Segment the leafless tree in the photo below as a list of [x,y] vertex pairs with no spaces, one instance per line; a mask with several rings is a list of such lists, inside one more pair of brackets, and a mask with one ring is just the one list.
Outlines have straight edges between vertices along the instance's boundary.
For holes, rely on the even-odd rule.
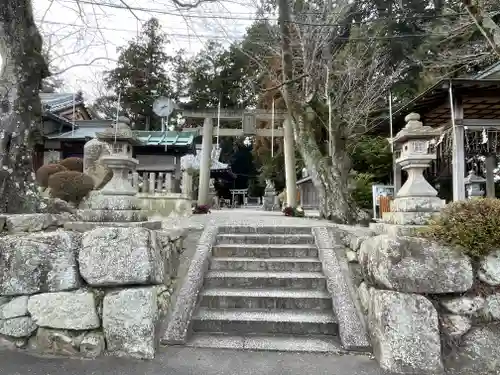
[[[48,63],[44,57],[44,48],[41,34],[35,22],[31,0],[3,0],[0,9],[0,54],[2,61],[0,68],[0,212],[14,213],[27,212],[35,212],[39,207],[39,198],[35,187],[32,160],[32,155],[36,136],[40,128],[41,106],[39,94],[43,79],[49,77]],[[213,0],[196,0],[196,2],[182,2],[178,0],[170,0],[177,6],[185,8],[194,8],[205,2],[210,2]],[[127,6],[126,0],[120,0],[121,4]],[[77,4],[80,10],[80,4],[83,0],[78,0]],[[87,48],[84,42],[80,48]],[[92,4],[93,0],[89,0],[85,2]]]
[[[292,10],[287,0],[279,0],[279,17],[281,36],[282,62],[282,79],[279,85],[294,131],[296,143],[320,197],[320,208],[321,216],[339,223],[351,224],[366,218],[366,214],[357,208],[350,194],[348,180],[351,163],[348,153],[349,148],[359,137],[372,129],[374,112],[384,104],[388,90],[398,77],[402,69],[390,66],[388,51],[383,44],[384,36],[383,30],[376,27],[361,28],[341,27],[348,19],[352,2],[344,1],[309,3],[302,8]],[[322,27],[317,24],[330,25]]]

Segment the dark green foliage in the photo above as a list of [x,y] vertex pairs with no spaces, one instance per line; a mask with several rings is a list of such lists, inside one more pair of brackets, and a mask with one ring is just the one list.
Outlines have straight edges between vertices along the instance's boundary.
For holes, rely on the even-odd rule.
[[47,188],[48,186],[49,177],[53,174],[67,170],[67,168],[62,165],[58,164],[48,164],[41,166],[36,172],[36,181],[38,185],[44,188]]
[[428,238],[447,244],[461,246],[466,254],[475,258],[478,258],[488,254],[493,250],[498,248],[500,241],[500,200],[488,198],[486,199],[476,199],[465,201],[454,202],[449,204],[442,210],[440,215],[430,221],[429,227],[422,230],[421,235]]
[[106,74],[105,81],[108,89],[112,89],[116,94],[121,93],[121,108],[131,119],[135,124],[135,129],[160,129],[161,119],[153,113],[152,107],[154,100],[161,96],[172,97],[174,93],[171,80],[167,73],[168,65],[173,60],[166,53],[164,48],[168,42],[166,33],[162,32],[160,23],[155,17],[145,23],[141,34],[138,38],[130,42],[126,48],[119,48],[119,54],[117,67]]
[[354,189],[352,195],[354,200],[360,208],[367,209],[372,209],[372,198],[372,184],[374,184],[374,176],[369,173],[363,173],[357,174],[354,178]]
[[392,155],[389,142],[386,138],[378,136],[361,136],[352,146],[350,153],[352,164],[352,169],[359,173],[370,173],[374,182],[381,183],[389,183],[392,172]]
[[85,197],[93,190],[94,182],[91,177],[80,172],[74,171],[64,171],[53,174],[49,177],[48,186],[51,189],[50,192],[51,197],[58,198],[71,203],[79,204],[82,200]]

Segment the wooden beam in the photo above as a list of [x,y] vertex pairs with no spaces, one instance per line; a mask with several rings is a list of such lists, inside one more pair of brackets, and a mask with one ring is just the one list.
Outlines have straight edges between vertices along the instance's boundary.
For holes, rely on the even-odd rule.
[[469,128],[500,128],[500,119],[493,119],[495,120],[487,119],[464,119],[459,121],[457,118],[457,125],[460,121],[460,125],[462,125]]

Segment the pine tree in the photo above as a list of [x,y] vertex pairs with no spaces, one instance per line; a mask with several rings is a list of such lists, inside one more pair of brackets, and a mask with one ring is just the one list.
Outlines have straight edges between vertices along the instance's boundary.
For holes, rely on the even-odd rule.
[[154,100],[161,96],[172,97],[174,92],[171,80],[167,73],[168,65],[172,62],[172,58],[166,54],[165,47],[168,42],[166,34],[161,31],[161,27],[157,18],[153,18],[144,24],[142,32],[136,39],[130,42],[126,48],[121,48],[116,68],[106,73],[105,80],[107,88],[114,91],[116,95],[121,94],[121,106],[134,124],[134,128],[149,130],[161,128],[161,119],[154,113],[152,108]]

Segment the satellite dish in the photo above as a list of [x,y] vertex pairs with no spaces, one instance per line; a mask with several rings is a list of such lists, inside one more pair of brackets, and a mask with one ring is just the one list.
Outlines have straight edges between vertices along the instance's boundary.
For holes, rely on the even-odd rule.
[[159,97],[161,98],[156,99],[153,104],[153,110],[158,116],[163,117],[168,117],[172,113],[176,106],[175,102],[172,99],[164,97]]

